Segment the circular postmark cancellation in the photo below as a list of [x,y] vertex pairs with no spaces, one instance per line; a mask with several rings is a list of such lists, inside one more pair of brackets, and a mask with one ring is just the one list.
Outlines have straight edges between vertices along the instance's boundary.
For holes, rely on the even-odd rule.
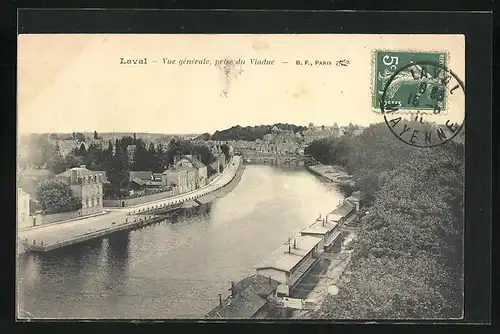
[[457,75],[443,64],[433,61],[420,60],[411,62],[396,69],[385,83],[379,102],[381,112],[390,131],[400,140],[412,146],[423,148],[433,147],[444,144],[456,136],[461,130],[465,121],[465,85]]

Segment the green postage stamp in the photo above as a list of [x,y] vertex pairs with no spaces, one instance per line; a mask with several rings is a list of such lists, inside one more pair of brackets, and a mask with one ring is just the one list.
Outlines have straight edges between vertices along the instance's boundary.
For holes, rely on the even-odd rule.
[[447,92],[443,84],[449,76],[447,68],[448,56],[446,52],[391,51],[386,50],[376,50],[373,56],[373,76],[372,107],[374,111],[381,112],[381,102],[385,111],[401,112],[446,113]]

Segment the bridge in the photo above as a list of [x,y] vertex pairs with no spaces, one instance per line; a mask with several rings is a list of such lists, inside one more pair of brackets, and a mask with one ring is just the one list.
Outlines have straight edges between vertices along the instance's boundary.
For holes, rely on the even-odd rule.
[[243,150],[234,153],[241,155],[246,163],[263,164],[280,165],[301,166],[312,163],[312,158],[306,155],[292,154],[283,154],[275,152],[261,152],[253,150]]

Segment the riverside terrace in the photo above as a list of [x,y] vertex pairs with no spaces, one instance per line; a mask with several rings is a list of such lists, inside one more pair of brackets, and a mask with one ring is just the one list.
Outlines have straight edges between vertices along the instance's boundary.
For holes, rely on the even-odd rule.
[[[184,194],[131,207],[107,209],[109,213],[102,215],[88,218],[84,218],[68,222],[47,225],[19,232],[18,237],[19,240],[30,245],[28,250],[43,252],[53,249],[63,247],[108,234],[127,228],[132,228],[140,224],[144,224],[144,215],[148,215],[147,222],[153,222],[158,220],[158,210],[169,211],[176,208],[180,208],[184,203],[212,193],[226,186],[236,177],[237,173],[242,168],[242,161],[241,157],[234,156],[232,162],[221,175],[206,186]],[[37,247],[32,247],[34,242]]]
[[307,236],[307,235],[321,238],[325,249],[331,246],[337,237],[340,235],[342,227],[350,223],[354,219],[356,218],[356,213],[359,209],[359,199],[355,196],[350,196],[340,205],[323,218],[321,216],[311,225],[300,232],[301,236]]
[[310,236],[299,236],[294,238],[274,252],[266,259],[255,267],[257,274],[273,278],[285,285],[291,290],[319,258],[323,251],[323,243],[322,238]]
[[300,236],[293,238],[289,238],[287,243],[274,252],[265,260],[256,266],[256,275],[246,278],[231,286],[231,295],[223,301],[219,294],[220,303],[205,316],[208,318],[237,319],[257,318],[260,313],[265,313],[265,309],[269,302],[270,297],[275,293],[285,296],[289,296],[319,260],[326,249],[332,245],[346,225],[356,220],[359,210],[360,192],[355,192],[324,218],[319,217],[312,225],[302,230]]

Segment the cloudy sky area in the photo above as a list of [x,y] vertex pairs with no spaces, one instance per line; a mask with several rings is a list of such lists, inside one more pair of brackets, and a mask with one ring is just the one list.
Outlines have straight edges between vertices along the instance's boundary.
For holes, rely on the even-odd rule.
[[[18,129],[20,133],[91,131],[106,132],[197,133],[221,130],[238,124],[242,126],[282,122],[306,125],[310,122],[320,125],[344,124],[353,123],[363,125],[383,121],[382,117],[371,110],[372,54],[375,49],[397,50],[406,49],[445,50],[450,53],[450,68],[463,78],[465,69],[463,36],[389,35],[20,35],[18,43]],[[223,69],[213,65],[214,59],[246,59],[246,64],[232,69],[232,75],[228,84]],[[212,60],[212,65],[162,65],[162,57],[173,59],[195,58]],[[329,60],[333,66],[295,66],[295,60]],[[120,58],[148,58],[148,65],[120,65]],[[250,65],[250,58],[276,60],[275,67]],[[337,67],[334,62],[345,58],[351,62],[348,67]],[[221,94],[227,88],[227,97]]]

